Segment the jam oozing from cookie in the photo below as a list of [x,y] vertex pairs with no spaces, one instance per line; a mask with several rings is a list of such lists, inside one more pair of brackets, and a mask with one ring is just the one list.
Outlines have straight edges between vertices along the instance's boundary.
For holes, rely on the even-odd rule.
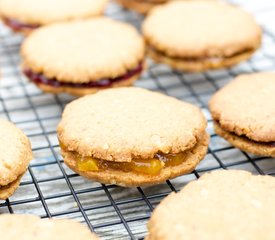
[[110,169],[121,170],[127,172],[136,172],[142,174],[151,175],[155,175],[159,174],[161,170],[165,167],[174,166],[178,165],[184,162],[186,158],[186,153],[182,152],[177,154],[157,154],[151,159],[134,159],[130,162],[114,162],[103,160],[97,159],[90,157],[83,157],[77,154],[75,154],[77,162],[77,167],[79,171],[86,171],[84,172],[93,171],[97,171]]
[[50,79],[45,76],[41,73],[36,73],[30,69],[27,68],[23,70],[24,74],[33,82],[37,84],[42,84],[47,85],[58,88],[59,87],[81,88],[103,88],[110,87],[115,83],[128,80],[132,77],[141,73],[143,69],[143,63],[139,63],[137,67],[133,69],[128,71],[127,73],[122,76],[121,76],[114,78],[100,79],[102,80],[87,82],[89,83],[79,83],[65,82],[61,82],[55,79]]
[[38,24],[29,24],[23,23],[15,19],[5,18],[4,17],[3,21],[5,24],[6,25],[12,29],[17,32],[17,31],[32,30],[36,29],[37,28],[41,26]]

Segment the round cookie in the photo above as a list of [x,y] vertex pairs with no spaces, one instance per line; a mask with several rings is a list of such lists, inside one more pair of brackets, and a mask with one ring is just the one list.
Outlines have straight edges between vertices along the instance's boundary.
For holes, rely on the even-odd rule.
[[74,101],[66,106],[61,121],[58,126],[58,136],[61,147],[61,152],[65,163],[73,170],[84,177],[104,183],[113,184],[130,187],[131,186],[151,185],[161,183],[168,179],[193,171],[196,166],[204,157],[207,151],[209,137],[206,131],[206,121],[201,111],[195,106],[161,94],[138,88],[130,87],[105,90],[93,95],[87,96]]
[[23,71],[28,78],[44,91],[55,93],[66,92],[77,96],[89,94],[105,88],[125,86],[131,85],[140,75],[144,67],[144,60],[145,48],[143,40],[134,27],[128,24],[120,22],[105,17],[101,17],[90,20],[83,20],[66,23],[59,23],[44,27],[37,30],[27,37],[22,46],[21,51],[23,63]]
[[244,151],[259,155],[275,157],[275,110],[274,106],[275,96],[275,73],[256,73],[252,74],[247,74],[239,76],[234,80],[217,92],[211,99],[209,103],[209,107],[214,121],[215,132],[226,139],[233,145]]
[[23,215],[5,214],[0,216],[0,231],[3,233],[0,240],[20,239],[24,239],[33,240],[31,239],[40,240],[44,240],[48,239],[55,240],[73,240],[77,239],[82,240],[96,240],[98,239],[95,234],[91,233],[90,230],[79,223],[75,221],[67,219],[40,219],[39,217],[32,215]]
[[199,180],[189,183],[178,193],[172,193],[159,204],[153,213],[148,225],[149,233],[146,240],[164,239],[167,240],[181,239],[188,240],[198,239],[203,240],[235,240],[240,239],[244,240],[271,239],[275,239],[275,216],[274,212],[275,192],[275,178],[270,176],[254,176],[250,173],[245,171],[231,170],[226,171],[221,170],[205,174]]
[[16,32],[20,32],[28,34],[33,30],[37,28],[45,25],[54,23],[59,22],[80,19],[84,19],[102,15],[105,7],[107,4],[107,0],[39,0],[0,0],[0,16],[3,20],[4,23]]
[[4,200],[11,196],[18,187],[22,176],[26,171],[30,161],[32,158],[32,152],[30,143],[28,139],[20,129],[19,129],[13,124],[5,120],[0,120],[0,199]]
[[249,58],[252,54],[261,45],[261,30],[250,14],[235,6],[223,2],[207,0],[200,0],[196,1],[172,1],[166,4],[157,7],[152,10],[143,23],[142,29],[147,45],[147,51],[149,56],[157,62],[165,63],[176,69],[185,71],[196,72],[231,66]]
[[148,13],[152,8],[156,6],[164,3],[170,0],[115,0],[124,7],[128,9],[133,10],[139,13],[144,14]]

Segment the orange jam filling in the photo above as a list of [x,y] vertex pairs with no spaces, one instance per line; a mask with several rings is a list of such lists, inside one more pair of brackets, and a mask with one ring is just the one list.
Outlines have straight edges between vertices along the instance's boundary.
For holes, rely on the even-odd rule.
[[97,171],[110,169],[121,170],[127,172],[136,172],[142,174],[151,175],[155,175],[159,174],[161,170],[165,167],[174,166],[178,165],[185,161],[186,157],[186,153],[182,152],[177,154],[157,154],[151,159],[134,159],[130,162],[114,162],[103,160],[98,159],[90,157],[84,157],[76,154],[77,163],[77,167],[79,171],[86,171],[84,172],[93,171]]

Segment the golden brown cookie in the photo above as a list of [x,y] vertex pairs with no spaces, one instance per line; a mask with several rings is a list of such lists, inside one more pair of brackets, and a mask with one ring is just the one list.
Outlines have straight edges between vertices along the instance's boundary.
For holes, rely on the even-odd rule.
[[154,7],[158,5],[162,4],[170,0],[114,0],[123,6],[124,7],[128,9],[133,10],[137,12],[142,14],[146,14],[148,12]]
[[95,234],[91,233],[90,230],[79,223],[75,221],[67,219],[40,219],[39,217],[31,215],[23,215],[5,214],[0,216],[0,222],[1,240],[21,239],[32,240],[76,240],[74,239],[83,240],[96,240],[98,239]]
[[261,30],[251,15],[237,7],[223,2],[215,1],[200,0],[196,1],[172,1],[166,4],[157,7],[152,10],[145,20],[142,27],[147,45],[148,55],[158,62],[165,63],[178,70],[195,72],[231,66],[249,58],[252,54],[261,45]]
[[223,137],[233,145],[244,151],[259,155],[275,157],[275,109],[274,105],[275,97],[275,73],[253,73],[239,76],[215,94],[211,99],[209,103],[210,110],[214,121],[215,130],[217,134]]
[[11,196],[19,186],[21,177],[26,171],[32,156],[31,146],[29,141],[22,131],[18,129],[15,125],[5,120],[0,120],[0,199],[4,200]]
[[199,180],[189,183],[178,193],[172,193],[159,204],[153,213],[148,225],[149,234],[145,240],[157,240],[161,239],[170,240],[192,240],[196,239],[205,240],[236,240],[240,239],[245,240],[262,240],[275,239],[275,216],[274,212],[275,192],[275,178],[270,176],[254,176],[250,173],[245,171],[231,170],[226,171],[222,170],[205,174]]
[[35,31],[24,41],[21,51],[23,62],[23,71],[28,78],[44,91],[53,93],[66,92],[75,95],[83,95],[95,92],[105,88],[125,86],[131,85],[140,75],[144,67],[144,59],[145,49],[143,40],[134,27],[128,24],[120,22],[105,17],[101,17],[90,20],[85,20],[66,23],[59,23],[44,27]]
[[44,25],[59,22],[80,19],[84,19],[94,17],[103,14],[104,9],[107,3],[107,0],[39,0],[0,0],[0,16],[3,20],[4,23],[16,32],[20,32],[28,34],[33,30]]
[[58,127],[58,137],[60,142],[62,155],[66,164],[77,173],[83,176],[96,181],[130,187],[130,186],[151,185],[161,183],[168,179],[193,171],[196,166],[205,156],[209,139],[206,129],[206,121],[200,109],[192,105],[161,94],[138,88],[130,87],[105,90],[93,95],[87,96],[74,101],[66,106],[60,123]]

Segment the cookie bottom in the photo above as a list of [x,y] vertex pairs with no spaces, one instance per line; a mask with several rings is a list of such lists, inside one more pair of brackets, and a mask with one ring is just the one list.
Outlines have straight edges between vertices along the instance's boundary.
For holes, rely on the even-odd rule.
[[275,145],[269,143],[259,142],[254,141],[249,139],[245,137],[239,136],[233,133],[227,131],[223,129],[222,128],[217,122],[214,122],[214,127],[215,131],[217,134],[225,139],[234,146],[246,152],[248,152],[257,155],[264,156],[275,157]]
[[147,50],[148,55],[155,61],[158,63],[164,63],[171,66],[173,68],[177,70],[185,71],[190,72],[199,72],[207,70],[228,67],[235,65],[245,60],[249,59],[251,55],[255,52],[255,49],[251,50],[248,50],[230,57],[222,58],[209,58],[187,59],[189,58],[183,59],[185,58],[170,57],[161,52],[157,51],[150,47]]
[[30,68],[26,67],[23,68],[23,72],[27,78],[45,92],[57,94],[60,93],[67,93],[76,96],[82,96],[94,93],[100,90],[108,88],[123,87],[133,85],[134,81],[138,79],[146,66],[146,62],[141,62],[136,68],[129,71],[124,75],[111,79],[106,79],[100,80],[93,82],[83,83],[79,83],[61,82],[55,79],[49,79],[42,74],[33,72]]
[[1,200],[5,200],[11,196],[16,191],[20,184],[20,181],[23,175],[20,175],[16,180],[12,182],[5,186],[0,186],[0,198]]
[[[49,93],[57,94],[60,93],[66,93],[70,94],[74,96],[83,96],[88,94],[92,94],[105,88],[83,88],[63,87],[54,87],[46,84],[36,83],[35,84],[43,91]],[[119,82],[112,84],[111,88],[121,87],[130,86],[139,78],[140,74],[137,75],[130,78],[130,79]]]
[[160,4],[167,2],[169,0],[156,0],[158,1],[150,0],[115,0],[124,7],[128,9],[133,10],[141,14],[145,14],[151,10],[154,7]]
[[190,150],[186,150],[186,158],[184,162],[178,165],[165,167],[161,170],[159,174],[155,175],[151,175],[141,174],[134,172],[127,172],[120,170],[112,169],[108,170],[108,169],[96,172],[97,171],[88,171],[90,172],[83,171],[79,171],[77,165],[77,161],[75,158],[75,154],[69,151],[62,151],[62,155],[66,164],[74,171],[80,175],[89,179],[97,181],[102,183],[119,185],[125,187],[132,187],[150,185],[158,184],[175,177],[192,172],[200,161],[204,158],[207,152],[208,144],[209,140],[209,136],[205,131],[205,133],[198,142],[195,147]]

